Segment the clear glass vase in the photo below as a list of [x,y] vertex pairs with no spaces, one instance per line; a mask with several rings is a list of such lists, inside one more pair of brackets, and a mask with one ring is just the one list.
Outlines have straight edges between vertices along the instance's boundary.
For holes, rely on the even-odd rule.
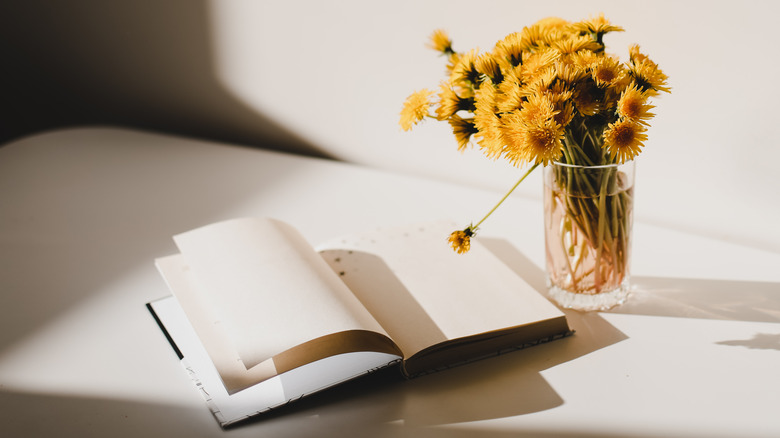
[[629,292],[630,263],[635,163],[631,161],[624,164],[593,166],[579,166],[560,163],[552,163],[544,168],[544,198],[546,263],[548,291],[551,298],[563,307],[581,310],[605,310],[624,302]]

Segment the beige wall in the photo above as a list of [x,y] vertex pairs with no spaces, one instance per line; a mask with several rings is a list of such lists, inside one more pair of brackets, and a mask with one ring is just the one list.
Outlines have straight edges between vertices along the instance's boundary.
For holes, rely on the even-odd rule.
[[[138,0],[110,1],[88,0],[49,1],[7,0],[0,2],[0,26],[3,94],[0,98],[0,142],[32,131],[70,124],[112,123],[308,153],[497,190],[508,188],[518,175],[517,169],[484,159],[476,150],[459,154],[446,127],[429,123],[408,134],[399,131],[396,118],[402,102],[413,89],[438,86],[445,62],[423,46],[433,28],[447,28],[459,49],[478,47],[487,51],[501,37],[550,14],[576,21],[602,11],[627,32],[607,36],[607,49],[625,58],[628,45],[637,42],[668,72],[674,93],[655,101],[657,114],[638,166],[638,217],[643,220],[780,251],[776,186],[780,185],[776,164],[780,158],[776,129],[780,84],[776,79],[780,63],[775,55],[780,39],[775,29],[780,3],[769,1],[562,1],[550,2],[509,0],[461,1],[379,1]],[[520,195],[539,196],[539,179],[522,185]],[[487,207],[475,206],[475,217]]]
[[209,3],[202,0],[75,0],[57,1],[27,0],[3,0],[0,4],[0,57],[3,61],[0,73],[3,91],[0,95],[0,143],[31,132],[62,126],[101,123],[117,124],[256,145],[317,153],[316,148],[230,94],[215,78],[214,37]]

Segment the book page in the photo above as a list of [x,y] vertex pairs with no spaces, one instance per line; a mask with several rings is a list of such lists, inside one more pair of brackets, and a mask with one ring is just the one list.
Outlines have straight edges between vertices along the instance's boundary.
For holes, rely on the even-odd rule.
[[229,393],[245,388],[250,385],[273,377],[278,374],[273,360],[269,359],[248,369],[243,363],[225,328],[224,324],[215,323],[218,319],[205,296],[193,277],[192,272],[185,263],[181,254],[157,259],[156,264],[173,294],[192,327],[204,349],[208,354],[215,368],[219,373],[223,384]]
[[[448,222],[432,223],[398,228],[382,229],[355,237],[340,238],[318,246],[335,270],[345,272],[342,277],[386,329],[407,356],[435,343],[522,325],[541,320],[563,316],[562,312],[534,289],[476,240],[472,240],[470,252],[457,255],[448,245],[447,236],[458,227]],[[383,261],[395,281],[371,284],[370,279],[359,278],[368,260],[361,253],[373,254]],[[388,305],[388,293],[400,294],[396,306]],[[402,324],[392,322],[404,317],[404,309],[416,317],[404,319]],[[383,284],[392,284],[392,290],[386,290]],[[356,268],[351,267],[351,262],[357,262]],[[344,251],[335,253],[336,248]]]
[[364,306],[372,313],[401,350],[404,358],[409,358],[415,353],[429,346],[447,340],[446,336],[395,275],[384,261],[376,255],[360,251],[350,250],[322,250],[321,255],[341,277],[344,282],[361,301]]
[[225,426],[279,406],[376,369],[391,365],[398,360],[397,356],[385,353],[371,352],[356,352],[332,356],[297,368],[287,373],[270,378],[243,391],[232,393],[224,387],[219,372],[210,359],[211,354],[207,352],[201,336],[194,331],[190,322],[191,316],[184,313],[174,297],[168,297],[148,304],[182,356],[182,365],[190,376],[212,412],[221,425]]
[[[182,260],[191,272],[193,282],[197,283],[201,296],[177,296],[183,308],[198,306],[208,308],[210,321],[203,323],[217,326],[226,335],[245,368],[249,369],[300,344],[334,333],[355,330],[371,331],[386,335],[382,328],[299,233],[287,224],[272,219],[246,218],[216,223],[175,236],[174,240],[181,251]],[[197,304],[188,301],[200,300]]]

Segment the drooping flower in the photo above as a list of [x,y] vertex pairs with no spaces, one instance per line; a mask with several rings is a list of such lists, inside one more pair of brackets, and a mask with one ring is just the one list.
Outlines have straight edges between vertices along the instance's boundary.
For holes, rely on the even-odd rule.
[[427,116],[429,115],[429,110],[431,105],[430,98],[433,92],[427,89],[422,89],[410,95],[405,101],[400,114],[400,126],[405,131],[409,131],[413,126],[421,121]]
[[604,132],[604,146],[610,155],[616,162],[623,163],[631,160],[640,153],[644,143],[647,139],[644,126],[630,120],[626,119],[610,124]]
[[463,230],[459,230],[452,232],[448,238],[448,241],[450,245],[458,254],[462,254],[470,250],[470,238],[474,236],[474,232],[471,227],[467,227],[467,228]]

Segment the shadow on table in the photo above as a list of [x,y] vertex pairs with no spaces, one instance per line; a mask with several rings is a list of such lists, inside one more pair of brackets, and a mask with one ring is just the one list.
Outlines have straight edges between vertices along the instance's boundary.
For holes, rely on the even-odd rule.
[[[575,332],[573,343],[578,352],[574,357],[578,357],[627,339],[625,335],[595,312],[582,312],[564,309],[569,325]],[[480,241],[491,251],[541,294],[546,295],[546,273],[509,242],[503,239],[482,237]]]
[[[578,351],[572,343],[573,336],[549,343],[449,369],[406,381],[396,368],[386,369],[343,384],[256,417],[248,421],[264,428],[277,423],[297,422],[304,418],[315,416],[327,423],[348,424],[352,427],[375,427],[379,425],[400,425],[414,428],[446,425],[517,416],[552,409],[561,405],[565,402],[539,373],[546,368],[570,359]],[[245,421],[233,427],[240,429],[247,426]]]
[[628,301],[623,305],[612,310],[613,313],[728,320],[760,322],[780,322],[780,283],[745,281],[700,279],[670,278],[636,276],[632,278],[633,289]]
[[[722,320],[732,321],[780,323],[780,284],[768,282],[646,277],[634,277],[632,291],[627,303],[610,311],[612,313]],[[746,339],[725,340],[717,344],[722,345],[760,350],[780,350],[780,333],[775,329],[765,333],[759,332]]]
[[[780,322],[780,283],[748,281],[654,277],[645,276],[632,276],[632,292],[626,303],[608,311],[610,313],[743,321],[762,322]],[[538,291],[544,294],[546,290],[546,281],[545,272],[508,242],[500,239],[488,239],[482,238],[482,242]],[[590,319],[589,313],[566,313],[570,320],[581,318]]]
[[[375,416],[364,416],[368,410],[361,409],[360,398],[352,400],[354,410],[346,410],[343,405],[350,398],[348,393],[359,391],[361,384],[379,385],[375,375],[374,382],[354,382],[339,388],[336,394],[329,396],[329,401],[341,405],[333,415],[318,415],[317,409],[311,407],[324,402],[313,397],[311,402],[305,400],[297,411],[259,423],[222,431],[204,406],[180,406],[150,401],[133,401],[84,396],[22,393],[0,389],[0,424],[8,436],[41,437],[96,437],[109,435],[118,438],[146,436],[155,437],[183,437],[194,438],[220,436],[243,437],[265,436],[298,438],[307,437],[369,437],[373,438],[394,437],[473,438],[536,437],[545,438],[604,437],[603,433],[596,435],[550,430],[518,430],[506,431],[475,428],[461,429],[446,427],[431,427],[400,422],[376,422]],[[388,381],[384,385],[396,385]]]
[[16,392],[2,389],[0,393],[0,421],[4,436],[45,437],[65,437],[98,436],[109,433],[115,438],[146,436],[180,436],[197,437],[211,435],[220,431],[217,423],[203,414],[203,410],[192,407],[177,406],[149,401],[140,402],[124,400],[117,400],[86,396]]
[[730,340],[718,342],[717,344],[722,345],[744,347],[751,349],[766,350],[776,350],[780,351],[780,333],[775,334],[765,333],[756,333],[751,339],[737,340]]

